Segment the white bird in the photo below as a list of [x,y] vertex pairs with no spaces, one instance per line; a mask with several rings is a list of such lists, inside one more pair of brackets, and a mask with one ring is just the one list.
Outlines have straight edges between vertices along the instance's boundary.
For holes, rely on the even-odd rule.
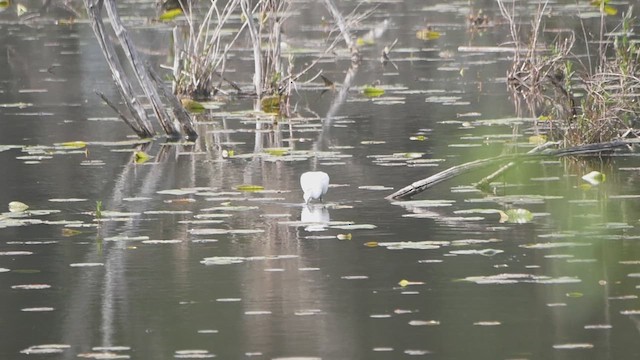
[[330,179],[327,173],[320,171],[315,171],[311,172],[306,172],[301,175],[300,180],[301,187],[304,193],[303,198],[304,196],[305,203],[309,203],[311,199],[318,199],[322,202],[322,197],[327,193]]

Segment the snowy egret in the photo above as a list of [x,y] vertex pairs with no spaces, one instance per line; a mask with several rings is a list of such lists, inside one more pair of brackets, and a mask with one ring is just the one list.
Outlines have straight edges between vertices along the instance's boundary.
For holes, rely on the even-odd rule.
[[306,172],[301,175],[300,180],[301,187],[304,193],[303,198],[304,196],[305,203],[309,203],[311,199],[318,199],[322,202],[322,196],[326,194],[328,190],[329,182],[329,177],[327,173],[320,171],[314,171],[310,172]]

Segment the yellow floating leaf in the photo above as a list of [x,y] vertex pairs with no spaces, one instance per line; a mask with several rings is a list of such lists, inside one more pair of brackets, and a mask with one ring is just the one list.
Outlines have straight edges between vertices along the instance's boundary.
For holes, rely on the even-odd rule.
[[144,163],[150,159],[151,157],[143,151],[137,151],[134,153],[135,157],[135,163],[140,164]]
[[605,182],[606,178],[605,174],[602,173],[598,171],[592,171],[587,174],[583,176],[582,177],[583,180],[587,181],[590,185],[595,186]]
[[378,97],[384,94],[385,93],[384,89],[377,87],[368,85],[363,88],[363,94],[368,97]]
[[540,115],[538,118],[539,121],[548,121],[552,119],[548,116],[544,115]]
[[236,190],[241,191],[251,192],[260,191],[264,190],[264,187],[259,185],[240,185],[236,187]]
[[406,287],[410,282],[408,280],[404,279],[402,280],[398,283],[401,287]]
[[289,151],[289,149],[287,148],[267,148],[269,149],[264,149],[265,152],[270,155],[275,156],[281,156],[286,155]]
[[222,150],[222,154],[221,154],[223,158],[226,158],[233,157],[235,153],[234,150],[228,150],[224,149],[226,150]]
[[83,148],[87,146],[87,143],[83,141],[73,141],[69,142],[64,142],[56,145],[59,145],[66,148],[78,149]]
[[356,46],[361,47],[367,45],[372,45],[376,43],[372,40],[374,39],[368,38],[367,39],[360,37],[359,36],[356,40]]
[[183,13],[182,9],[178,8],[174,9],[168,10],[161,14],[159,18],[162,21],[168,21],[172,20],[178,16],[183,14]]
[[499,211],[500,217],[499,221],[500,223],[504,223],[508,221],[509,220],[509,216],[503,211]]
[[352,234],[350,233],[346,233],[348,234],[338,234],[337,237],[340,240],[351,240],[352,238]]
[[426,136],[420,135],[418,136],[414,136],[410,137],[410,140],[415,141],[424,141],[428,138]]
[[189,111],[190,112],[202,112],[206,109],[205,108],[201,103],[190,99],[184,98],[180,100],[185,109]]
[[67,228],[63,228],[62,231],[62,236],[65,237],[70,237],[78,235],[82,233],[81,231],[75,229]]
[[528,140],[529,142],[529,144],[539,145],[540,144],[544,144],[547,140],[547,139],[546,135],[533,135],[535,136],[530,136]]
[[423,30],[418,30],[416,33],[416,37],[421,40],[434,40],[440,38],[441,34],[440,32],[434,31],[430,29],[421,29]]
[[584,183],[579,185],[579,188],[584,191],[588,191],[588,190],[592,189],[592,185],[591,185],[587,183]]
[[19,18],[21,16],[28,12],[27,8],[23,5],[21,4],[17,4],[16,9],[16,11]]
[[370,247],[378,247],[379,245],[379,243],[374,241],[370,241],[372,242],[368,242],[364,243],[365,246]]
[[268,97],[264,97],[261,101],[261,110],[265,112],[266,113],[276,113],[276,114],[280,112],[280,108],[281,98],[280,96],[266,96]]
[[8,208],[9,206],[9,211],[12,212],[16,213],[17,212],[22,212],[26,211],[29,207],[29,206],[21,202],[17,201],[13,201],[9,203]]
[[10,1],[8,0],[0,0],[0,12],[1,12],[7,9],[10,5]]
[[616,15],[618,12],[617,8],[614,7],[609,5],[605,5],[604,8],[604,12],[608,15]]

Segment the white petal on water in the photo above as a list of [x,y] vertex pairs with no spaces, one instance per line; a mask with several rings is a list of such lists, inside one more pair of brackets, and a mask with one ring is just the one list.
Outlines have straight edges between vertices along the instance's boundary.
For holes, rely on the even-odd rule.
[[191,242],[196,243],[210,243],[217,242],[220,240],[214,239],[192,239]]
[[207,265],[223,265],[236,264],[241,263],[245,261],[245,257],[211,257],[207,258],[204,258],[201,262],[202,264]]
[[294,311],[294,315],[299,316],[310,316],[323,314],[323,311],[319,309],[302,309]]
[[418,263],[442,263],[443,261],[444,260],[436,259],[425,259],[423,260],[418,260]]
[[449,252],[450,254],[463,255],[475,255],[492,256],[504,252],[503,250],[493,249],[483,249],[479,250],[474,249],[470,250],[454,250]]
[[414,326],[436,326],[440,325],[440,321],[434,320],[411,320],[410,322],[409,320],[409,325]]
[[34,307],[30,308],[22,308],[21,311],[26,312],[47,312],[54,311],[54,308],[52,307]]
[[381,319],[386,318],[390,318],[393,316],[390,314],[373,314],[369,315],[370,318]]
[[4,252],[0,252],[0,256],[19,256],[32,255],[33,253],[34,252],[26,251],[2,251]]
[[6,268],[0,268],[0,273],[12,271],[10,269]]
[[219,298],[215,300],[218,302],[239,302],[243,300],[240,298]]
[[484,276],[470,276],[461,280],[473,282],[477,284],[512,284],[524,282],[525,283],[554,284],[578,283],[582,281],[579,278],[566,276],[558,277],[552,278],[554,277],[517,273],[503,273],[503,274]]
[[214,211],[233,212],[241,212],[246,211],[257,210],[260,208],[257,206],[222,206],[218,207],[208,208],[206,209],[202,209],[202,211]]
[[561,350],[562,349],[568,350],[575,349],[591,349],[595,346],[594,345],[589,343],[568,343],[566,344],[556,344],[552,346],[554,347],[552,348]]
[[72,267],[97,267],[104,266],[104,263],[94,262],[88,262],[84,263],[73,263],[68,266]]
[[65,350],[70,348],[70,345],[62,344],[44,344],[42,345],[34,345],[20,351],[20,353],[25,354],[50,354],[61,353]]
[[405,354],[414,356],[418,356],[430,354],[431,352],[427,350],[408,349],[404,351]]
[[378,246],[385,247],[390,250],[414,249],[415,250],[425,250],[438,249],[443,246],[447,246],[451,243],[447,241],[415,241],[417,242],[409,241],[403,242],[386,242],[378,243]]
[[369,279],[369,277],[365,275],[349,275],[345,276],[341,276],[341,279],[352,280],[362,280]]
[[187,215],[192,213],[191,211],[185,210],[154,210],[150,211],[145,211],[142,213],[149,215],[164,214],[183,215]]
[[174,355],[175,360],[176,359],[196,359],[213,358],[216,356],[208,351],[206,350],[193,349],[195,350],[177,350]]
[[255,310],[251,311],[245,311],[244,314],[247,315],[271,315],[272,313],[271,311],[265,310]]
[[373,229],[377,228],[377,226],[372,224],[351,224],[353,225],[349,225],[329,226],[334,229],[351,230]]
[[182,241],[184,240],[174,239],[170,239],[168,240],[143,240],[142,243],[145,244],[176,244],[184,242]]
[[283,268],[265,268],[264,271],[267,272],[283,272],[286,270]]
[[129,355],[113,353],[114,352],[89,352],[87,353],[80,353],[76,356],[79,358],[96,359],[101,360],[124,359],[130,359]]
[[93,351],[115,351],[113,352],[122,351],[130,351],[131,349],[131,347],[125,346],[97,346],[92,348]]
[[83,202],[88,201],[88,199],[80,198],[53,198],[48,200],[48,201],[53,202]]
[[589,243],[569,242],[548,242],[544,243],[539,243],[531,244],[519,245],[519,247],[530,249],[547,249],[568,247],[591,246],[593,244]]
[[457,240],[451,241],[451,246],[459,246],[476,245],[480,244],[493,243],[500,242],[503,240],[495,239],[464,239],[462,240]]
[[297,270],[302,271],[319,271],[320,269],[321,268],[311,267],[303,267],[305,268],[300,268]]
[[551,255],[547,255],[543,256],[546,258],[555,259],[562,259],[573,258],[574,256],[575,255],[567,254],[549,254]]
[[156,192],[157,194],[168,195],[184,196],[185,195],[195,194],[197,191],[193,189],[169,189],[165,190],[161,190]]
[[233,214],[219,213],[212,213],[208,214],[200,214],[194,215],[194,218],[199,219],[214,219],[229,218],[233,216]]
[[501,322],[499,321],[481,321],[477,322],[474,322],[473,325],[478,326],[496,326],[501,325]]
[[266,230],[260,229],[218,229],[211,228],[207,229],[191,229],[187,232],[193,235],[210,235],[231,234],[255,234],[262,233]]
[[372,349],[372,351],[377,352],[389,352],[394,351],[394,348],[390,347],[376,347]]
[[624,310],[620,311],[620,314],[625,315],[640,315],[640,309],[631,309],[629,310]]
[[152,200],[152,198],[148,197],[128,197],[122,199],[123,201],[134,202],[142,202]]
[[129,218],[142,215],[138,212],[124,212],[114,211],[105,210],[101,211],[102,218]]
[[14,289],[33,290],[38,290],[47,289],[51,288],[51,285],[45,284],[22,284],[18,285],[12,285],[11,288]]
[[586,325],[585,324],[584,329],[592,330],[603,329],[605,330],[613,328],[612,327],[612,325],[608,324],[594,324],[592,325]]
[[569,263],[593,263],[597,262],[597,259],[567,259],[566,262]]
[[205,219],[201,220],[181,220],[177,222],[181,224],[198,225],[206,225],[219,224],[224,223],[224,220],[210,220]]
[[377,191],[386,190],[391,190],[394,188],[380,185],[370,185],[368,186],[359,186],[358,189],[369,190]]
[[546,306],[551,307],[564,307],[568,305],[565,303],[549,303],[547,304],[546,305]]
[[202,334],[215,334],[219,333],[219,331],[214,329],[201,329],[203,330],[198,330],[197,333]]
[[149,240],[149,236],[132,236],[132,237],[125,235],[117,235],[119,236],[108,237],[104,238],[104,241],[138,241]]

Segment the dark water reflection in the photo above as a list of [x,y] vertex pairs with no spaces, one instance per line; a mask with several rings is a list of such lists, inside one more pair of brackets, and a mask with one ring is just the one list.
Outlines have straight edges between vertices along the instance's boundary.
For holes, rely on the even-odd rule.
[[[503,178],[508,185],[489,195],[465,189],[485,174],[471,173],[439,186],[419,197],[437,202],[407,208],[382,199],[393,190],[457,163],[501,153],[504,142],[512,142],[513,123],[484,126],[476,120],[512,117],[514,111],[503,84],[507,55],[456,53],[457,45],[494,45],[505,40],[501,25],[478,34],[467,31],[467,2],[434,8],[419,2],[380,5],[392,24],[381,42],[365,54],[365,61],[346,78],[356,87],[381,79],[394,103],[368,100],[355,90],[345,92],[345,102],[336,101],[340,94],[301,90],[301,110],[306,106],[323,118],[259,123],[231,112],[252,108],[250,101],[235,102],[199,119],[202,136],[194,145],[151,143],[143,149],[154,157],[144,165],[133,165],[131,145],[108,146],[99,142],[124,140],[130,133],[120,121],[102,121],[115,116],[92,93],[96,87],[114,99],[110,78],[88,25],[56,26],[46,23],[34,27],[14,23],[3,14],[0,66],[0,145],[0,205],[19,199],[35,210],[58,210],[29,217],[45,223],[0,228],[0,268],[11,270],[0,274],[0,358],[70,358],[106,351],[139,359],[199,358],[215,355],[222,359],[299,357],[333,359],[391,359],[420,356],[448,359],[628,359],[637,358],[639,257],[636,156],[586,162],[567,161],[523,164]],[[298,182],[300,174],[313,168],[327,171],[333,183],[324,203],[304,208]],[[499,223],[500,214],[472,211],[477,208],[499,210],[522,208],[535,214],[528,224]],[[378,48],[398,37],[397,70],[379,66]],[[167,36],[134,17],[137,37],[157,48]],[[34,158],[33,146],[75,140],[91,141],[87,152],[46,148]],[[583,190],[581,176],[594,168],[608,174],[606,183]],[[415,30],[432,23],[446,35],[435,42],[415,39]],[[344,81],[349,63],[340,60],[326,64],[323,70],[338,82]],[[265,156],[264,148],[290,146],[296,150],[282,157]],[[106,211],[101,226],[94,227],[95,202],[101,200]],[[34,355],[43,344],[60,344],[60,354]],[[235,190],[241,184],[263,185],[265,192],[249,193]],[[302,23],[316,12],[315,4],[301,14]],[[149,54],[154,61],[166,63],[166,55]],[[222,150],[235,150],[236,158],[223,158]],[[42,288],[26,289],[21,285],[49,285]],[[423,135],[426,141],[411,141],[410,137]],[[302,33],[319,34],[302,26]],[[383,191],[362,186],[384,186]],[[496,13],[492,2],[485,10]]]

